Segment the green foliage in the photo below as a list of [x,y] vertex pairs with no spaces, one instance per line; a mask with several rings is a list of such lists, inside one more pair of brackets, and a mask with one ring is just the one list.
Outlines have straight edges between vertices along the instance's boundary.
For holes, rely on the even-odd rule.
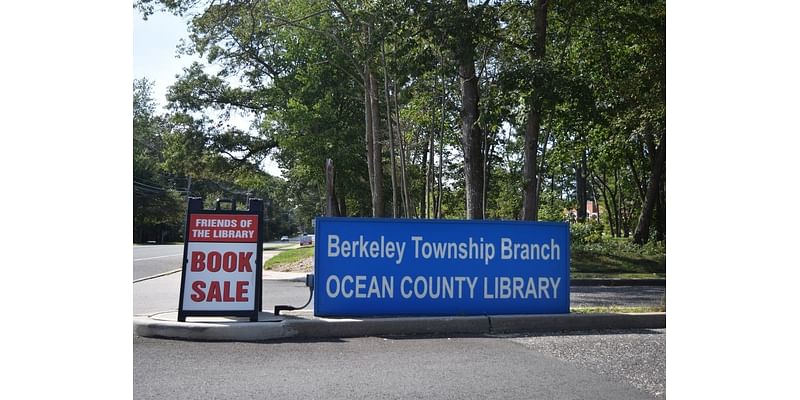
[[[391,209],[390,167],[384,82],[398,102],[399,121],[392,120],[404,141],[411,217],[421,215],[424,196],[429,207],[440,196],[442,218],[465,217],[465,186],[461,124],[461,79],[478,79],[480,94],[479,126],[485,132],[486,178],[485,218],[518,220],[522,213],[522,144],[530,107],[542,110],[538,148],[539,216],[541,220],[564,221],[567,210],[579,208],[576,171],[585,163],[588,197],[601,203],[600,223],[571,225],[575,246],[606,248],[628,245],[606,240],[630,234],[641,211],[644,191],[654,166],[654,154],[666,133],[666,6],[664,1],[632,2],[625,0],[548,2],[546,54],[535,57],[534,1],[471,2],[466,11],[453,2],[409,0],[313,2],[294,0],[239,1],[139,0],[135,4],[148,15],[160,8],[182,16],[191,11],[190,39],[180,51],[203,56],[216,67],[213,74],[197,63],[188,68],[168,92],[171,115],[157,116],[143,89],[134,91],[135,178],[167,190],[147,200],[161,202],[143,205],[157,225],[167,216],[156,217],[156,209],[173,210],[182,193],[166,191],[185,187],[191,175],[193,195],[247,198],[248,192],[269,200],[270,232],[311,231],[311,219],[323,213],[325,204],[324,161],[332,158],[336,169],[336,191],[349,216],[370,215],[371,203],[365,139],[364,69],[368,66],[379,81],[379,122],[383,143],[385,209]],[[442,155],[442,189],[425,190],[430,137],[434,142],[436,172]],[[476,77],[459,77],[458,56],[470,45],[474,47]],[[283,170],[286,181],[265,175],[258,167],[269,153]],[[228,126],[232,113],[245,113],[253,123],[249,131]],[[616,250],[658,253],[660,244],[654,242],[639,249]]]
[[133,86],[133,230],[133,241],[138,242],[154,241],[158,242],[173,241],[181,239],[181,213],[182,205],[179,193],[171,189],[174,179],[161,168],[161,157],[164,146],[163,139],[167,129],[166,121],[155,113],[155,104],[152,98],[152,82],[144,79],[134,81]]
[[[611,274],[617,277],[662,278],[666,276],[666,250],[665,246],[649,243],[643,246],[636,246],[629,238],[614,238],[604,234],[599,240],[578,242],[571,243],[571,271],[579,277],[596,277]],[[592,228],[583,227],[584,233],[591,232]]]
[[564,222],[566,217],[565,207],[556,204],[550,203],[540,203],[539,214],[539,219],[543,221],[547,221]]
[[572,242],[573,249],[578,252],[586,252],[601,255],[623,254],[641,256],[666,256],[666,247],[665,242],[661,242],[651,241],[642,246],[634,244],[630,238],[616,238],[605,235],[598,240],[590,241],[583,241],[578,243]]
[[572,245],[577,246],[599,243],[603,241],[603,233],[604,227],[601,223],[593,222],[587,222],[583,223],[578,222],[570,224],[570,240]]

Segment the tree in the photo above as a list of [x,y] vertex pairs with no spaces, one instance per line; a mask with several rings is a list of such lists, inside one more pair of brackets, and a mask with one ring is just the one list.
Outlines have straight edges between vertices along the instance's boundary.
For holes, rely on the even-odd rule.
[[471,15],[467,0],[461,0],[460,5],[460,13],[458,17],[459,26],[457,40],[456,57],[458,61],[458,71],[461,83],[461,126],[463,141],[466,201],[467,219],[483,219],[483,165],[484,161],[482,152],[483,140],[483,133],[479,123],[479,110],[480,94],[478,88],[478,78],[475,72],[475,43],[473,30],[475,25],[474,19]]
[[175,180],[161,168],[162,152],[164,146],[163,137],[166,130],[166,126],[164,118],[155,114],[156,106],[152,96],[153,83],[145,79],[133,81],[133,242],[177,240],[181,237],[181,226],[180,213],[182,209],[181,200],[177,191],[170,189]]
[[[188,175],[187,160],[191,160],[199,190],[213,190],[204,180],[237,179],[226,168],[256,178],[259,161],[271,153],[290,180],[283,189],[295,217],[308,221],[326,208],[325,160],[330,158],[336,167],[335,201],[343,215],[401,216],[429,218],[483,218],[564,220],[568,209],[576,209],[584,221],[586,200],[601,201],[601,216],[614,236],[665,237],[665,163],[659,157],[665,143],[665,2],[631,2],[626,0],[453,2],[419,0],[377,1],[335,0],[314,2],[277,0],[214,1],[206,0],[140,0],[136,5],[149,13],[159,6],[178,15],[189,15],[190,40],[181,51],[202,54],[218,71],[213,73],[197,64],[186,70],[170,91],[170,128],[163,136],[165,170],[174,175]],[[245,112],[254,123],[250,130],[226,126],[228,114]]]
[[[538,198],[537,158],[542,109],[542,94],[535,93],[529,97],[528,104],[529,109],[525,133],[523,179],[524,185],[523,196],[523,220],[538,220]],[[544,58],[546,49],[547,11],[549,0],[537,0],[534,6],[534,36],[531,57],[534,62],[540,61]],[[542,87],[532,89],[535,92],[541,91]]]

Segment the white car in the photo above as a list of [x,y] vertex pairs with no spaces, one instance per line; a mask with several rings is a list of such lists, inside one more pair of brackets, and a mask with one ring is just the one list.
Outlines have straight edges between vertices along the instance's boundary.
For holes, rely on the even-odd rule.
[[284,235],[285,236],[281,236],[280,241],[287,241],[289,240],[288,236]]

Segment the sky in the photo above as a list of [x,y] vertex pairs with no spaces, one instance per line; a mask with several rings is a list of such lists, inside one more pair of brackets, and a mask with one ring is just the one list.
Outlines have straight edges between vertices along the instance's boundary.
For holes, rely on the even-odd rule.
[[[154,82],[153,97],[160,107],[165,107],[167,90],[184,68],[189,66],[195,61],[207,64],[198,56],[177,55],[177,47],[181,39],[188,39],[186,20],[168,13],[156,12],[145,21],[139,11],[134,8],[132,13],[133,21],[133,78],[140,79],[145,77],[149,80]],[[262,169],[273,175],[282,176],[281,172],[272,158],[267,158],[261,165]],[[244,130],[249,130],[249,121],[233,114],[231,121],[232,125]]]

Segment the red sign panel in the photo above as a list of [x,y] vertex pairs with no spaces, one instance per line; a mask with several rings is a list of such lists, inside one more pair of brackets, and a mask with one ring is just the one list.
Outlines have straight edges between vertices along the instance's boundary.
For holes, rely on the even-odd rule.
[[188,230],[188,242],[223,242],[256,243],[258,240],[258,215],[212,214],[191,214]]

